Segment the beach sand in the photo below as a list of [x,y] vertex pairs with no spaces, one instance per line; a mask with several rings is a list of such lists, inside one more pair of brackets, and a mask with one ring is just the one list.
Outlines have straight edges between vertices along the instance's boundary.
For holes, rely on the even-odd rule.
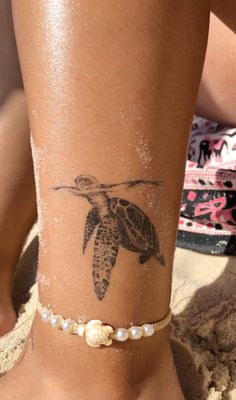
[[[186,400],[236,400],[236,261],[235,257],[209,256],[177,248],[175,258],[173,280],[173,287],[171,304],[174,315],[172,322],[172,342],[177,369]],[[34,227],[24,247],[17,270],[14,300],[16,307],[20,309],[20,317],[14,330],[0,339],[0,374],[6,373],[14,364],[20,355],[31,326],[34,317],[37,298],[37,287],[35,283],[37,259],[37,239],[35,235],[38,228]]]

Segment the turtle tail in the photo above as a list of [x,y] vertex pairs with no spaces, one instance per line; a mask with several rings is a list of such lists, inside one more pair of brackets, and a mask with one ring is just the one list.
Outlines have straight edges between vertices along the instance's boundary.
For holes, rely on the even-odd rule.
[[157,260],[158,260],[162,267],[165,267],[166,263],[163,255],[161,254],[156,254],[155,256]]

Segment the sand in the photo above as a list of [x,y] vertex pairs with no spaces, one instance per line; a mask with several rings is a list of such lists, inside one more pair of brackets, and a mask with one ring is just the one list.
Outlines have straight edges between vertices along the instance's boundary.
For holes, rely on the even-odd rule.
[[[172,300],[171,304],[174,315],[172,322],[172,342],[177,369],[186,400],[236,400],[236,261],[235,257],[230,257],[209,256],[177,248],[175,258],[173,280]],[[16,287],[14,297],[16,305],[20,306],[20,316],[14,330],[0,339],[0,374],[6,373],[14,364],[20,355],[31,326],[34,317],[37,298],[37,286],[34,282],[37,260],[37,239],[32,240],[36,232],[36,228],[34,228],[24,248],[18,267],[16,278]]]
[[236,264],[235,257],[208,256],[177,248],[175,259],[172,298],[172,307],[174,314],[172,329],[173,347],[180,380],[187,400],[203,400],[207,399],[216,400],[236,400],[236,394]]

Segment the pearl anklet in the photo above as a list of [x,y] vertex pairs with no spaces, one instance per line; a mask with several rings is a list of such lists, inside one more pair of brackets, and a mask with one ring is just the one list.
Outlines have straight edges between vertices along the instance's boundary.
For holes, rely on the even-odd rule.
[[61,330],[67,333],[77,335],[85,338],[89,346],[96,347],[100,347],[101,345],[110,346],[113,340],[123,342],[128,339],[137,340],[143,337],[150,337],[156,332],[166,327],[170,321],[173,314],[170,309],[168,315],[161,320],[153,323],[147,323],[140,326],[132,326],[128,329],[124,328],[113,329],[110,325],[103,324],[101,320],[92,320],[87,323],[83,323],[77,322],[70,318],[65,319],[60,315],[55,314],[48,308],[44,306],[39,301],[37,308],[42,320],[46,323],[48,323],[53,327]]

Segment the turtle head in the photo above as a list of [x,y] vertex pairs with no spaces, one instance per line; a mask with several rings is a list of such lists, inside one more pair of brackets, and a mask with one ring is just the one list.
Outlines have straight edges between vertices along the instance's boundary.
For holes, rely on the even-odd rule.
[[99,184],[99,183],[95,177],[88,175],[80,175],[75,178],[76,189],[79,191],[84,191],[97,188]]
[[101,186],[95,177],[88,175],[78,175],[74,181],[75,182],[75,186],[59,186],[52,188],[55,190],[66,190],[76,195],[76,196],[80,196],[88,198],[92,192],[99,190]]

